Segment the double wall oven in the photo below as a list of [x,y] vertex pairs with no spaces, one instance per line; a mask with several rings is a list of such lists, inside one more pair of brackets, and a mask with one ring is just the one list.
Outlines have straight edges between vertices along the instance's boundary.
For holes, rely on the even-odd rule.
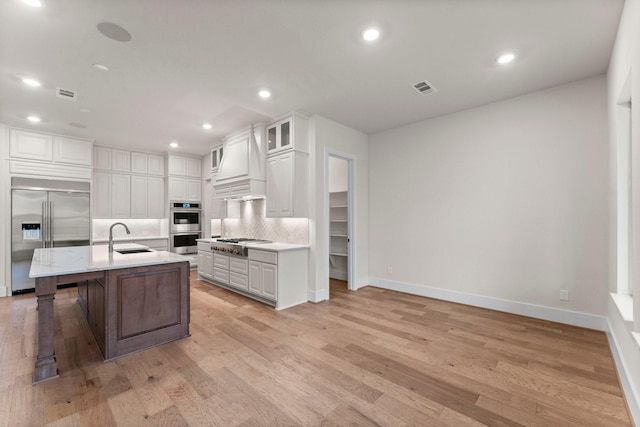
[[202,228],[202,205],[198,202],[194,202],[172,201],[170,205],[170,250],[175,253],[182,254],[197,254],[197,244],[196,239],[201,238]]

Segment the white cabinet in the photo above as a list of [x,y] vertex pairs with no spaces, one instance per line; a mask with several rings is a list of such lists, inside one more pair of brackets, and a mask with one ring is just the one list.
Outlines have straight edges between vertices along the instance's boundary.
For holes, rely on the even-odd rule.
[[15,129],[10,129],[9,154],[11,158],[34,160],[56,163],[88,167],[92,166],[93,160],[93,145],[91,141],[48,134]]
[[130,172],[131,168],[131,153],[128,151],[116,149],[111,149],[111,170],[119,172]]
[[93,218],[130,218],[131,210],[131,183],[130,176],[125,174],[114,174],[103,172],[95,172],[93,176],[93,186],[92,190],[93,206]]
[[163,218],[165,205],[164,194],[164,183],[162,178],[132,175],[131,178],[131,218]]
[[93,218],[111,218],[111,174],[102,172],[94,172],[93,177],[93,181],[91,195],[93,202]]
[[217,173],[219,167],[223,157],[224,149],[223,145],[221,145],[211,148],[211,155],[210,172],[213,174]]
[[211,244],[206,242],[197,242],[198,250],[198,255],[197,253],[198,260],[197,265],[198,279],[204,279],[213,280],[214,276],[214,255],[211,249]]
[[130,218],[131,210],[131,181],[129,175],[121,174],[111,174],[111,218]]
[[168,174],[171,176],[181,176],[197,178],[201,178],[201,160],[198,158],[169,154],[168,157]]
[[92,166],[92,145],[89,141],[79,139],[55,136],[53,142],[53,161],[56,162],[84,166]]
[[267,172],[266,217],[308,217],[308,155],[302,152],[291,151],[267,158]]
[[37,160],[52,161],[53,157],[53,135],[30,132],[19,130],[11,129],[10,134],[10,157]]
[[94,161],[93,163],[94,169],[111,170],[111,149],[106,147],[96,146],[94,148]]
[[267,155],[291,149],[307,152],[309,148],[308,135],[308,118],[297,113],[293,113],[287,117],[277,121],[267,126]]
[[195,179],[172,177],[168,177],[168,195],[170,201],[201,201],[201,189],[202,185],[200,179]]
[[213,253],[213,260],[214,263],[213,268],[213,281],[225,285],[229,285],[229,256],[216,253]]
[[147,157],[147,173],[151,175],[164,176],[164,160],[163,156],[158,155],[148,154]]
[[164,195],[165,195],[164,180],[162,177],[157,177],[147,176],[147,218],[165,218],[165,208],[167,205]]
[[144,153],[131,152],[131,172],[137,174],[148,174],[148,155]]
[[269,264],[256,261],[249,261],[249,292],[266,299],[275,302],[277,298],[277,265]]

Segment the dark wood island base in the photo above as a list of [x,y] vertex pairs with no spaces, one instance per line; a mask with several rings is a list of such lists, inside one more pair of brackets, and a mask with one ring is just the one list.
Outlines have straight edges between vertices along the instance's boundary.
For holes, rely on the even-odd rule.
[[78,282],[78,303],[88,322],[105,361],[110,360],[189,336],[190,305],[189,300],[189,263],[184,261],[135,267],[36,278],[36,293],[38,300],[38,350],[32,384],[58,377],[58,371],[54,351],[54,320],[53,303],[57,285]]

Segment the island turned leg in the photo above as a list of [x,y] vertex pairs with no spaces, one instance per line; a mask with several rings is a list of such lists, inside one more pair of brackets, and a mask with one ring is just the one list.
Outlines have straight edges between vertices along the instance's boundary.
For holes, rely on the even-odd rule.
[[32,383],[36,384],[49,379],[58,377],[58,372],[54,349],[54,308],[53,303],[56,290],[56,284],[55,277],[43,277],[36,279],[35,289],[36,289],[38,317],[38,327],[37,358]]

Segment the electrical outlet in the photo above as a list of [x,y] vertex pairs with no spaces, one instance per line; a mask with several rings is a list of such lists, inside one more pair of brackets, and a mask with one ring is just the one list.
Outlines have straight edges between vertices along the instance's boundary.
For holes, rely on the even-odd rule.
[[391,274],[389,275],[393,274],[393,270],[391,266],[388,266],[387,269],[387,274]]
[[560,290],[560,300],[564,301],[568,301],[569,299],[569,291],[567,290]]

